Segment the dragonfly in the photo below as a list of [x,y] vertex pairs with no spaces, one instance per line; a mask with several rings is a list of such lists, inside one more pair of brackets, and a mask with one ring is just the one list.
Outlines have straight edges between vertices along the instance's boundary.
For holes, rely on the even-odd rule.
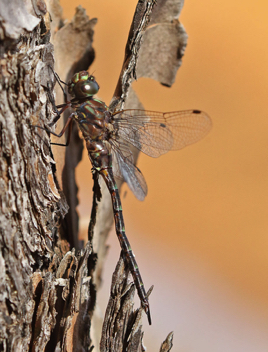
[[49,126],[53,126],[67,108],[71,107],[73,111],[68,118],[61,132],[57,134],[49,130],[49,132],[58,137],[63,135],[74,120],[78,123],[84,139],[93,170],[102,176],[111,195],[116,233],[129,268],[141,302],[141,306],[147,315],[149,324],[151,325],[151,317],[148,298],[135,257],[126,234],[119,191],[114,177],[119,177],[125,181],[138,200],[143,200],[147,194],[147,184],[141,172],[134,163],[133,155],[130,149],[130,144],[149,156],[157,157],[171,150],[177,150],[196,142],[205,136],[211,128],[212,124],[210,117],[204,112],[197,110],[189,110],[164,113],[137,109],[128,109],[114,112],[103,102],[95,97],[99,90],[99,86],[94,77],[84,70],[75,74],[67,84],[61,81],[56,74],[57,81],[66,84],[68,88],[68,92],[72,98],[64,104],[56,106],[62,108]]

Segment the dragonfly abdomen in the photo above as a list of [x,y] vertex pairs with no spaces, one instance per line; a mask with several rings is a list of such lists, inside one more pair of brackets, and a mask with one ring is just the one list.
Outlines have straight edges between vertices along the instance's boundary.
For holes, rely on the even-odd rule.
[[104,142],[102,141],[93,141],[87,138],[85,141],[88,152],[93,168],[99,171],[103,169],[111,168],[112,166],[112,162],[110,154]]
[[125,231],[125,227],[123,218],[122,207],[119,192],[113,175],[112,168],[108,167],[99,171],[103,178],[109,190],[111,195],[115,224],[116,233],[118,237],[120,244],[122,250],[128,263],[134,282],[138,292],[139,297],[141,301],[142,306],[148,316],[149,324],[151,324],[151,320],[148,300],[144,286],[138,267],[135,257],[128,240]]

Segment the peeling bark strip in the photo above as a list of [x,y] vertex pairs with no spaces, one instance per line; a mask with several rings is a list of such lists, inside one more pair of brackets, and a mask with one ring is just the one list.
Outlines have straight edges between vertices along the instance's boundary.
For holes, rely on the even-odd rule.
[[173,346],[173,332],[172,332],[170,333],[169,333],[165,341],[161,344],[160,351],[161,352],[169,352]]
[[130,345],[132,351],[137,351],[141,350],[143,333],[142,332],[141,317],[142,319],[142,308],[133,312],[135,288],[134,284],[129,282],[130,280],[130,274],[129,269],[125,266],[123,258],[120,258],[112,278],[111,293],[104,320],[100,348],[100,352],[113,351],[129,351]]
[[57,347],[59,351],[65,351],[80,350],[89,346],[91,342],[89,334],[91,312],[94,307],[90,306],[91,302],[95,302],[95,293],[92,298],[89,293],[93,292],[91,288],[91,282],[88,270],[88,260],[91,253],[89,242],[85,249],[81,254],[76,256],[74,250],[65,254],[61,259],[55,253],[50,267],[48,271],[42,279],[40,274],[36,271],[33,277],[33,281],[37,283],[34,290],[35,296],[35,301],[39,300],[33,319],[33,333],[30,350],[34,351],[53,350]]
[[136,68],[139,52],[141,45],[144,32],[150,20],[150,16],[154,6],[156,4],[156,0],[146,1],[148,0],[139,0],[136,8],[132,23],[130,29],[128,38],[125,49],[125,55],[123,65],[116,88],[114,94],[113,98],[110,105],[118,110],[122,110],[124,108],[124,104],[127,97],[128,91],[129,88],[133,79],[136,79]]
[[148,77],[158,81],[162,84],[169,87],[174,83],[177,71],[182,63],[182,58],[186,48],[188,36],[184,29],[183,25],[179,22],[178,18],[183,6],[183,1],[165,0],[159,0],[153,11],[149,25],[145,32],[138,60],[137,77]]
[[[128,267],[126,266],[122,257],[120,257],[115,270],[113,274],[111,288],[110,296],[104,320],[102,331],[102,336],[100,346],[100,352],[118,352],[129,351],[134,352],[147,351],[143,344],[142,318],[143,314],[143,309],[141,308],[133,311],[134,304],[133,300],[135,293],[135,287],[131,281],[131,276]],[[160,352],[169,352],[173,345],[173,333],[172,331],[161,345]]]
[[[55,50],[55,70],[63,81],[67,82],[76,71],[87,70],[93,61],[95,56],[94,50],[92,46],[94,33],[94,28],[97,22],[96,18],[90,19],[83,8],[79,5],[72,20],[64,26],[56,29],[52,32],[52,39]],[[72,137],[68,148],[52,146],[53,154],[57,163],[58,175],[59,180],[69,206],[70,207],[67,215],[64,220],[64,231],[70,244],[76,248],[83,248],[78,239],[78,215],[76,209],[78,202],[77,194],[78,190],[75,179],[75,169],[82,158],[83,145],[83,141],[79,136],[77,127],[75,124],[72,133]],[[69,111],[58,121],[56,131],[60,131],[69,115]],[[51,6],[51,15],[54,22],[64,22],[58,19],[57,14],[61,11]],[[58,84],[55,87],[57,104],[62,103],[62,92]],[[59,143],[58,138],[52,136],[52,142]]]

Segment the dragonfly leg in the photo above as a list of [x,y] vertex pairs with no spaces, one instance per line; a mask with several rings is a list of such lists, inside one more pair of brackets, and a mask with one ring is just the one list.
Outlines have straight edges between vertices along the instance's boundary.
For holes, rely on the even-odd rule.
[[94,229],[96,222],[97,212],[98,206],[98,202],[100,202],[101,198],[101,191],[99,183],[99,174],[93,169],[92,168],[93,184],[93,197],[91,214],[90,221],[88,229],[88,240],[91,241],[92,241],[94,230]]
[[67,98],[67,94],[62,85],[63,84],[67,86],[68,86],[68,84],[61,80],[59,76],[54,70],[50,64],[49,66],[53,73],[62,91],[64,95],[64,100],[66,104],[68,100]]
[[[65,110],[71,106],[71,103],[69,102],[66,104],[64,104],[56,106],[57,114],[53,119],[53,121],[47,125],[49,125],[49,127],[51,127],[58,121],[61,116],[60,116]],[[59,112],[57,109],[58,107],[62,107],[62,108]]]
[[[55,102],[54,98],[52,94],[52,89],[50,86],[50,84],[48,84],[48,95],[53,107],[53,111],[57,114],[49,125],[51,127],[59,120],[60,116],[67,108],[71,106],[71,102],[67,100],[67,93],[64,89],[61,83],[65,84],[67,87],[67,84],[61,80],[60,79],[58,75],[54,70],[50,64],[49,66],[53,73],[64,95],[64,99],[65,103],[60,105],[56,105]],[[58,108],[63,108],[59,111],[58,112]]]
[[62,130],[59,134],[57,134],[54,132],[46,128],[39,125],[32,125],[32,127],[38,128],[42,129],[51,134],[55,136],[60,138],[66,131],[69,125],[69,129],[66,144],[63,144],[51,143],[52,145],[67,146],[69,145],[70,140],[71,136],[72,124],[73,119],[75,115],[75,113],[72,113],[68,118]]

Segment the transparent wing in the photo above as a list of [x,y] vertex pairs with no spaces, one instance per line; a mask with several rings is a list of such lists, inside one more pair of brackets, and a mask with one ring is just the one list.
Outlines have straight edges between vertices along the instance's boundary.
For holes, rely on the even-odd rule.
[[177,150],[194,143],[201,139],[208,133],[212,126],[211,118],[204,112],[197,110],[189,110],[165,113],[135,109],[124,110],[113,115],[113,123],[115,131],[115,135],[127,141],[146,154],[152,157],[157,157],[168,152],[170,150]]
[[132,152],[127,144],[121,140],[109,140],[112,147],[113,171],[115,176],[120,178],[124,180],[128,185],[131,190],[138,200],[143,201],[147,193],[147,185],[145,180],[140,170],[134,165]]

